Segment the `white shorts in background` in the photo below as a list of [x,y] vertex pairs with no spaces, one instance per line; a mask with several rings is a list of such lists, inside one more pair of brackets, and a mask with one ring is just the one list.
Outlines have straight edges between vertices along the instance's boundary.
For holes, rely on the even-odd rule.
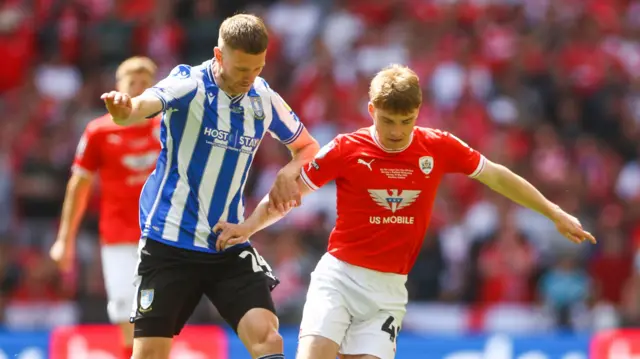
[[326,253],[319,262],[311,276],[311,281],[308,291],[301,324],[300,337],[315,335],[327,338],[339,344],[341,354],[352,355],[367,354],[376,356],[382,359],[391,359],[395,358],[396,338],[406,311],[408,296],[406,285],[407,275],[380,272],[352,265],[342,261]]
[[138,260],[138,244],[123,244],[121,245],[110,245],[102,246],[101,251],[102,267],[108,302],[107,310],[109,318],[112,323],[119,323],[128,322],[130,317],[132,302],[135,296],[134,275]]

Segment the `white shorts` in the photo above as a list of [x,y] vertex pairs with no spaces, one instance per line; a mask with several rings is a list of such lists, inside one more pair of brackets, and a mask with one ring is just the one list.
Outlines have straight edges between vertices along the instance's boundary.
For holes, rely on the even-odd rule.
[[405,313],[408,295],[405,283],[408,276],[380,272],[352,265],[342,261],[326,253],[319,262],[311,276],[311,280],[303,313],[299,338],[310,335],[322,336],[340,344],[340,354],[353,355],[369,354],[384,359],[391,359],[395,358],[396,340]]
[[107,310],[109,318],[112,323],[119,323],[128,322],[130,317],[132,303],[135,295],[134,276],[138,260],[138,246],[135,244],[124,244],[120,245],[110,245],[102,246],[101,251],[102,267],[108,302]]

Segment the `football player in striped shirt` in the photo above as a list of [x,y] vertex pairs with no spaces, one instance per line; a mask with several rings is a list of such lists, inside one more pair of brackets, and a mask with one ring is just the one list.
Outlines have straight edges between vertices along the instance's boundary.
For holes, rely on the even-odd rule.
[[241,14],[225,19],[220,28],[218,45],[214,50],[214,58],[196,66],[178,65],[167,77],[141,95],[132,99],[126,94],[115,92],[103,94],[102,98],[115,122],[122,125],[138,123],[162,112],[161,135],[162,148],[155,170],[147,180],[140,198],[140,223],[142,231],[136,277],[137,294],[131,316],[134,326],[134,359],[169,358],[171,338],[179,333],[202,296],[206,295],[244,343],[253,358],[270,359],[283,358],[283,343],[278,331],[278,323],[270,291],[278,284],[269,266],[248,242],[224,249],[216,249],[217,236],[212,227],[220,220],[236,224],[244,220],[243,190],[252,161],[262,139],[268,133],[289,148],[293,154],[293,160],[279,172],[272,190],[272,209],[285,213],[290,207],[300,205],[300,192],[296,182],[302,166],[314,157],[319,147],[289,106],[259,75],[264,66],[268,39],[267,30],[262,20],[252,15]]
[[[450,133],[414,125],[423,99],[417,75],[408,68],[396,65],[380,71],[371,82],[368,109],[375,124],[352,133],[339,135],[324,147],[308,165],[303,167],[299,185],[303,193],[310,193],[332,180],[336,180],[338,219],[329,239],[328,250],[313,272],[303,313],[297,359],[335,359],[339,353],[343,359],[394,359],[396,351],[396,341],[406,310],[408,294],[405,286],[407,275],[415,263],[426,233],[438,187],[444,176],[450,173],[459,173],[475,179],[515,202],[539,212],[554,222],[559,232],[575,243],[596,239],[583,229],[579,221],[548,200],[529,183],[506,168],[492,162]],[[215,228],[222,230],[217,244],[222,248],[243,243],[252,234],[281,218],[281,213],[269,210],[267,201],[263,200],[245,223],[237,224],[220,222]]]

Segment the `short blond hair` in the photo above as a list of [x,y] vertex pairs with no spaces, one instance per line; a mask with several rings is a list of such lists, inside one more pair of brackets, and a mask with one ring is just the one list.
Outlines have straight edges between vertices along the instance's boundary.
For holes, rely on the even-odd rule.
[[122,62],[119,66],[116,71],[116,80],[118,81],[130,74],[135,73],[145,72],[149,74],[153,77],[155,77],[157,69],[156,65],[150,58],[142,56],[134,56]]
[[263,53],[267,50],[269,37],[267,28],[262,19],[257,16],[249,14],[238,14],[224,20],[221,25],[219,31],[219,46],[226,46],[233,50],[239,50],[249,54],[256,55]]
[[369,98],[375,108],[393,113],[402,114],[407,114],[415,110],[421,106],[422,102],[422,92],[417,74],[409,68],[401,65],[394,64],[385,68],[378,72],[371,82],[369,92]]

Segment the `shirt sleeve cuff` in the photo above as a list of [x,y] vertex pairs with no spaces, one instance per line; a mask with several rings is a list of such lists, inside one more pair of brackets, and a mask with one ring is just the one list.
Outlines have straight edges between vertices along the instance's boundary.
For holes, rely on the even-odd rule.
[[302,132],[305,127],[303,123],[302,122],[298,122],[299,125],[297,129],[294,133],[289,139],[285,140],[282,141],[283,144],[288,145],[294,142],[300,136]]
[[301,178],[307,187],[313,191],[315,191],[319,189],[319,187],[315,184],[313,182],[308,176],[303,168],[301,171]]
[[168,105],[167,104],[167,100],[164,95],[160,92],[162,90],[155,88],[150,88],[146,90],[145,89],[144,93],[147,93],[157,98],[161,101],[162,105],[162,111],[160,112],[166,111]]
[[482,155],[480,155],[480,159],[478,164],[476,168],[469,176],[470,178],[474,178],[478,176],[483,170],[485,166],[486,162],[486,158]]

